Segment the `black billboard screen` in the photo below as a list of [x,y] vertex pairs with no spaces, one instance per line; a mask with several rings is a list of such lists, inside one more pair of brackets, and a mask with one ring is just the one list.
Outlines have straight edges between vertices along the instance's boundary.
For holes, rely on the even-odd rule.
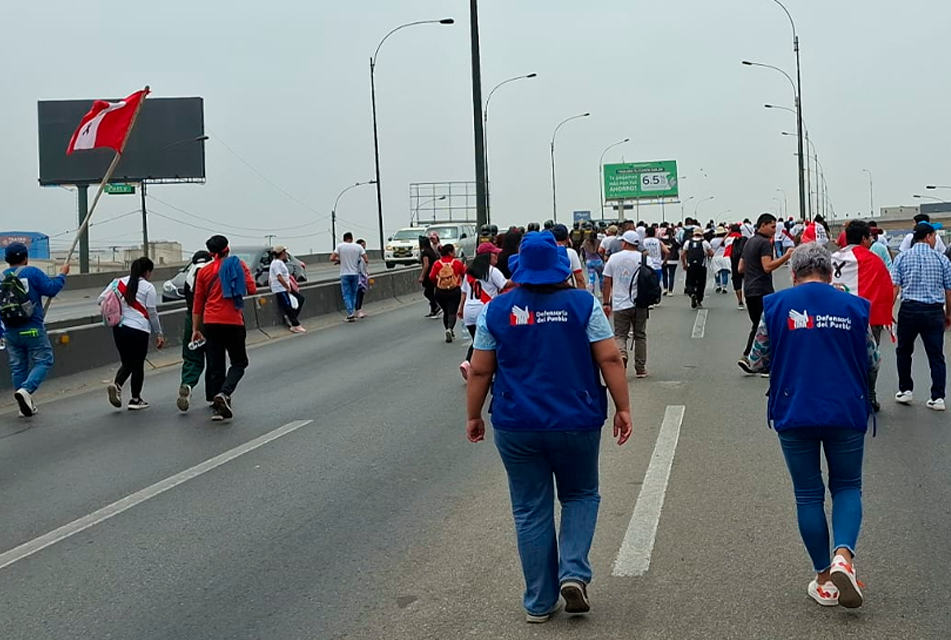
[[[205,180],[203,99],[199,97],[182,98],[146,98],[111,182],[172,181],[192,182]],[[100,182],[114,156],[114,151],[108,148],[77,151],[67,157],[66,150],[70,139],[83,117],[91,107],[94,100],[38,101],[39,179],[40,185],[95,184]]]

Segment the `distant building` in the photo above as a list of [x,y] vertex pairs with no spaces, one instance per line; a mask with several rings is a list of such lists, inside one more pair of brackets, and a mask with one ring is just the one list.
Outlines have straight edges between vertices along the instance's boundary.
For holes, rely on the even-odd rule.
[[34,260],[48,260],[50,257],[50,243],[48,235],[36,232],[10,231],[12,232],[0,232],[0,250],[12,243],[21,242],[27,246],[30,258]]
[[[149,254],[156,266],[167,265],[175,265],[183,262],[182,247],[180,242],[159,241],[159,242],[149,242]],[[131,262],[143,255],[141,246],[138,247],[122,249],[122,260],[127,264],[131,264]]]
[[941,223],[944,230],[951,230],[951,202],[936,202],[913,206],[882,207],[880,217],[876,219],[878,226],[887,230],[902,230],[909,229],[914,226],[913,218],[919,213],[927,213],[930,217],[932,222]]

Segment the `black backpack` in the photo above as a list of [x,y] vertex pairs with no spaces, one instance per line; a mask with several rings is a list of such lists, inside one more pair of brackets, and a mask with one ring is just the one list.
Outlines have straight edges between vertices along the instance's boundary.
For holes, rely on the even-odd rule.
[[747,237],[741,235],[733,240],[731,252],[731,262],[734,267],[738,266],[739,261],[742,257],[743,252],[748,239]]
[[34,310],[34,304],[29,298],[27,290],[19,276],[24,267],[20,267],[6,274],[0,282],[0,318],[5,326],[12,328],[22,326],[32,318]]
[[[662,295],[660,280],[656,272],[652,269],[648,263],[646,254],[642,254],[642,259],[640,267],[637,271],[636,275],[637,285],[637,294],[634,305],[638,308],[647,308],[660,303]],[[631,283],[629,291],[629,297],[633,290],[634,278],[632,277]]]
[[686,254],[686,260],[687,266],[696,266],[704,264],[706,256],[703,245],[703,241],[693,239],[688,242],[685,250]]

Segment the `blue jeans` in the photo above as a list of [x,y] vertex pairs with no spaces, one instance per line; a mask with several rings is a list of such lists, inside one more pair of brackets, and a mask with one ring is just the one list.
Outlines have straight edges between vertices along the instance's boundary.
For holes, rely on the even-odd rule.
[[946,386],[946,365],[943,351],[944,343],[944,321],[943,306],[920,303],[912,301],[902,301],[897,320],[897,336],[896,357],[899,381],[899,391],[913,391],[914,385],[911,373],[912,367],[912,355],[914,351],[916,339],[920,335],[929,361],[932,381],[931,390],[931,399],[945,398]]
[[715,273],[715,285],[724,289],[726,289],[728,285],[730,277],[730,270],[722,269]]
[[846,548],[854,555],[862,519],[861,486],[865,433],[854,429],[823,427],[788,428],[778,434],[793,484],[797,507],[797,516],[800,533],[817,573],[827,570],[831,564],[828,525],[824,509],[825,491],[821,470],[821,451],[824,450],[829,472],[829,490],[832,496],[832,516],[833,544],[831,549]]
[[22,388],[32,394],[39,388],[53,364],[53,353],[45,327],[28,326],[19,328],[8,328],[4,334],[4,338],[9,356],[9,362],[14,390]]
[[[520,557],[526,586],[523,602],[528,613],[541,615],[551,611],[558,602],[561,582],[569,579],[589,583],[593,574],[588,557],[594,535],[600,500],[598,489],[598,461],[601,429],[581,432],[514,432],[495,430],[495,443],[507,472]],[[554,517],[554,491],[556,484],[561,505],[560,533],[557,539]]]
[[604,264],[603,260],[597,259],[599,260],[588,259],[586,263],[588,275],[588,283],[596,292],[601,290],[603,283],[603,274]]
[[348,317],[354,315],[359,277],[355,274],[353,275],[342,275],[340,276],[343,301],[347,312]]

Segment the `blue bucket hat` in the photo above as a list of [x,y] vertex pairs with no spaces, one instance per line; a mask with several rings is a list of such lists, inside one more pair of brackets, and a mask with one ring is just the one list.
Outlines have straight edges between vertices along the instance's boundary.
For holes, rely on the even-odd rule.
[[518,265],[516,269],[512,274],[512,280],[518,284],[541,285],[559,284],[565,282],[571,274],[570,263],[565,248],[557,246],[553,233],[546,231],[544,232],[531,232],[525,235],[520,245]]

